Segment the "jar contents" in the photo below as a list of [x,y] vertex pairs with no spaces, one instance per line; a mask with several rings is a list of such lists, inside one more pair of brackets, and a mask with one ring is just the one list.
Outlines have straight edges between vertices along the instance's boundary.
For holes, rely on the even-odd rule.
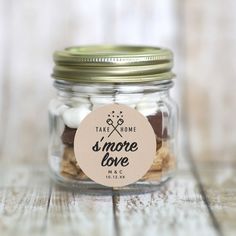
[[[61,139],[64,145],[63,155],[61,163],[61,174],[66,177],[73,178],[79,180],[88,180],[89,178],[84,174],[76,160],[74,152],[74,142],[75,134],[79,125],[78,120],[82,121],[85,116],[90,112],[88,108],[84,107],[84,108],[81,107],[77,108],[73,108],[69,109],[63,113],[62,117],[65,124],[63,134],[62,132]],[[148,115],[147,118],[153,129],[156,135],[156,154],[152,165],[148,172],[145,174],[141,180],[157,180],[161,178],[161,174],[166,171],[171,170],[175,167],[175,159],[173,155],[169,146],[169,140],[167,131],[167,127],[163,128],[163,123],[162,119],[163,115],[160,111],[156,115]],[[140,109],[138,111],[146,113],[144,106],[144,110]]]

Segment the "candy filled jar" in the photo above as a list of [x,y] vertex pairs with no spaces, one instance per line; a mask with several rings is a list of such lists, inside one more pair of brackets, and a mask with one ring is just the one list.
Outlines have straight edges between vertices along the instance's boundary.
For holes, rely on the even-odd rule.
[[56,95],[49,105],[49,121],[50,125],[49,154],[48,156],[51,176],[57,182],[66,186],[84,191],[101,192],[141,192],[155,189],[162,183],[169,179],[175,173],[177,161],[177,129],[178,123],[177,119],[178,113],[177,105],[170,95],[170,90],[174,85],[172,69],[173,63],[173,53],[168,49],[155,47],[102,45],[94,46],[72,47],[54,53],[55,66],[52,74]]

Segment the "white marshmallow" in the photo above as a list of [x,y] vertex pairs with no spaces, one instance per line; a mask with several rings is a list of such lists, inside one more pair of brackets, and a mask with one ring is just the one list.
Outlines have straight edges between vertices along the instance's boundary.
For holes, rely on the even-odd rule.
[[116,88],[118,91],[122,91],[122,93],[143,93],[143,88],[141,86],[129,85],[130,86],[124,85],[117,85]]
[[87,104],[91,103],[90,102],[88,97],[79,97],[73,96],[71,99],[71,101],[78,103]]
[[84,97],[72,97],[71,100],[72,103],[71,104],[72,107],[74,108],[82,106],[87,107],[89,109],[91,108],[92,104],[89,99],[90,98]]
[[92,103],[93,104],[107,104],[112,103],[114,102],[114,98],[110,96],[104,96],[100,97],[91,97],[90,100]]
[[142,115],[147,116],[156,114],[156,113],[158,109],[158,107],[156,103],[146,104],[148,103],[139,103],[136,108]]
[[141,94],[133,94],[135,95],[127,94],[117,94],[115,97],[115,102],[119,104],[123,104],[133,108],[135,108],[138,102],[142,99],[143,95]]
[[114,98],[110,96],[104,96],[102,97],[91,97],[90,100],[91,101],[93,106],[92,105],[92,110],[94,110],[100,107],[105,105],[114,103]]
[[83,86],[74,86],[72,87],[72,91],[83,93],[88,94],[94,94],[99,93],[99,89],[98,87],[93,85],[92,83],[91,85]]
[[139,112],[145,116],[152,115],[156,114],[156,113],[158,109],[158,105],[156,101],[155,102],[156,98],[156,95],[154,94],[146,94],[148,95],[144,95],[141,101],[137,104],[136,108]]
[[60,105],[62,106],[58,107],[57,112],[58,116],[60,116],[68,109],[70,108],[66,105]]
[[49,110],[51,114],[55,116],[59,116],[62,115],[65,110],[69,109],[69,107],[67,105],[63,104],[59,101],[58,100],[54,100],[50,103],[49,108]]
[[63,117],[64,122],[68,127],[73,128],[78,128],[80,123],[91,111],[85,106],[82,105],[76,108],[71,108],[69,109],[64,112],[62,117]]
[[120,103],[131,104],[135,104],[137,103],[142,99],[143,95],[141,94],[137,94],[133,95],[129,94],[117,94],[115,97],[115,102]]

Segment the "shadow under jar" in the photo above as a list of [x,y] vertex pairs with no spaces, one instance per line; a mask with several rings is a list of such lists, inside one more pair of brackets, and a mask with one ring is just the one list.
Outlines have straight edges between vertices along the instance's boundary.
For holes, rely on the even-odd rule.
[[[171,51],[163,48],[135,46],[122,46],[102,45],[98,46],[70,47],[64,50],[55,52],[54,57],[55,64],[53,75],[57,96],[50,102],[49,109],[50,132],[49,151],[49,163],[52,177],[59,183],[72,188],[80,189],[85,192],[100,193],[113,193],[117,191],[126,193],[151,191],[168,179],[173,175],[176,168],[176,154],[177,122],[178,111],[176,103],[171,98],[169,92],[173,85],[173,74],[171,71],[173,64],[173,55]],[[144,176],[134,183],[121,187],[107,187],[96,183],[85,174],[77,161],[74,151],[74,146],[75,134],[81,123],[89,113],[109,104],[122,104],[132,108],[141,113],[150,124],[155,134],[156,140],[155,154],[152,164]],[[81,138],[90,139],[89,134]]]

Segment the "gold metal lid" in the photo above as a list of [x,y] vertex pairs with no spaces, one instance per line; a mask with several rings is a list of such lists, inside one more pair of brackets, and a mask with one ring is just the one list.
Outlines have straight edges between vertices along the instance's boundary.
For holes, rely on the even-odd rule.
[[164,80],[172,79],[174,75],[171,71],[173,64],[173,54],[169,49],[156,47],[140,46],[114,45],[94,45],[90,46],[71,47],[61,51],[56,51],[54,54],[55,67],[52,75],[55,79],[78,82],[118,83],[147,82],[149,81]]

